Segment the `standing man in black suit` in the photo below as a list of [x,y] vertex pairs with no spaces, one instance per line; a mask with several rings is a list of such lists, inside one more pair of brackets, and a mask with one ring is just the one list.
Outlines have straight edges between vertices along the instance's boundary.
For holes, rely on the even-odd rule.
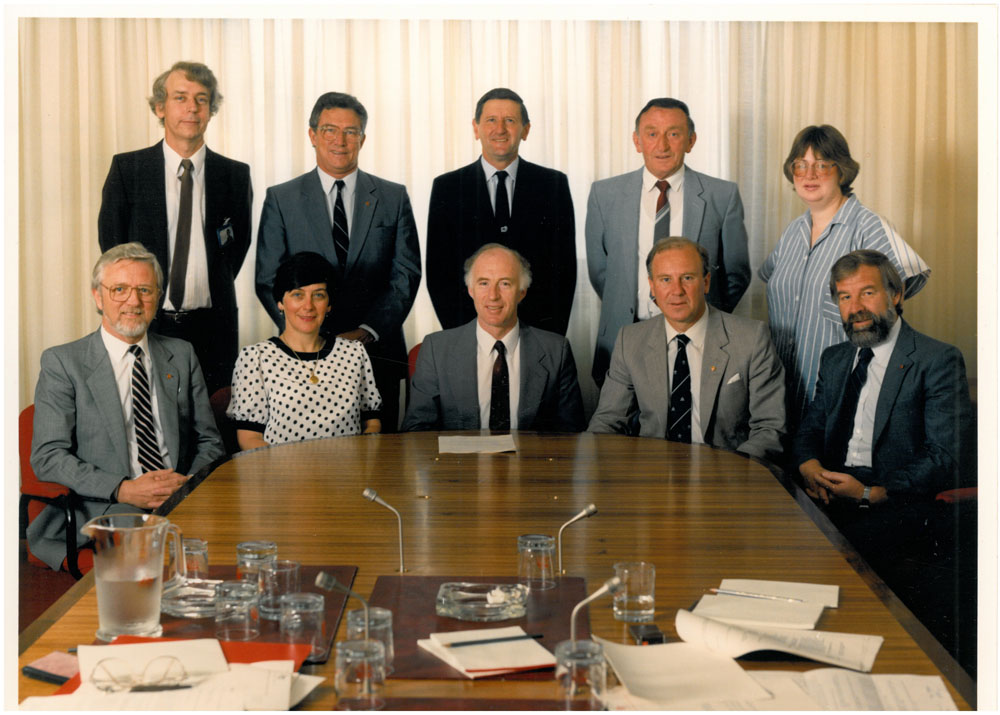
[[465,259],[480,247],[494,241],[517,251],[529,261],[534,275],[534,288],[519,306],[519,318],[531,326],[566,335],[576,284],[575,218],[566,174],[519,159],[518,148],[521,140],[527,138],[530,128],[528,113],[520,96],[508,88],[496,88],[486,93],[477,103],[473,125],[474,135],[482,144],[482,158],[465,167],[439,176],[433,182],[428,219],[427,250],[428,291],[440,322],[445,330],[463,325],[476,317],[474,307],[467,299],[462,282]]
[[178,62],[156,79],[148,103],[164,128],[164,140],[149,148],[115,155],[103,189],[98,224],[99,241],[102,251],[123,243],[138,241],[154,254],[167,275],[167,285],[151,331],[191,342],[202,368],[209,392],[230,384],[238,349],[238,316],[234,283],[250,244],[252,191],[249,166],[215,153],[205,146],[204,135],[211,117],[217,113],[222,100],[214,73],[202,63]]
[[376,384],[382,399],[382,432],[396,432],[399,422],[399,381],[406,377],[407,357],[402,327],[415,299],[421,276],[420,253],[417,232],[406,187],[358,170],[358,158],[366,137],[367,111],[354,96],[328,91],[317,100],[310,116],[308,134],[316,153],[317,169],[267,190],[259,227],[256,261],[256,288],[259,299],[280,330],[285,324],[271,293],[278,267],[289,256],[306,250],[322,254],[342,277],[338,294],[330,297],[333,308],[322,329],[323,335],[362,341],[371,356]]

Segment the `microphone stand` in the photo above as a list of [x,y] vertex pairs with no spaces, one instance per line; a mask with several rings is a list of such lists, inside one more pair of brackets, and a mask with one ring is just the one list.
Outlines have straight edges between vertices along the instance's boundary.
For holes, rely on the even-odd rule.
[[363,492],[363,496],[367,499],[383,506],[391,511],[397,516],[398,523],[399,558],[400,562],[399,571],[401,574],[405,572],[404,559],[404,544],[402,523],[402,519],[400,513],[396,509],[379,497],[374,489],[368,487]]
[[598,509],[592,502],[580,512],[560,527],[557,537],[558,565],[558,570],[560,575],[565,575],[562,559],[562,534],[565,529],[572,524],[581,519],[589,517],[597,513]]

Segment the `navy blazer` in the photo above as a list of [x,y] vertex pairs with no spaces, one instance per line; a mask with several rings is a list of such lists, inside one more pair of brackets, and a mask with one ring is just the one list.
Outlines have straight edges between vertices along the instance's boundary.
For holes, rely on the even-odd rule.
[[[238,316],[234,282],[250,246],[252,191],[249,166],[207,149],[205,161],[205,211],[204,234],[212,304],[225,324],[219,327],[235,335],[238,331]],[[122,243],[139,241],[157,257],[166,281],[170,271],[164,159],[162,141],[151,147],[115,155],[103,188],[98,223],[99,242],[102,252]],[[220,246],[220,231],[231,226],[233,238]],[[237,346],[234,339],[231,361],[235,362]]]
[[[438,430],[476,430],[489,427],[481,424],[478,392],[476,319],[463,326],[430,334],[423,341],[410,387],[410,400],[401,431]],[[520,360],[520,386],[517,429],[562,432],[580,432],[584,426],[581,391],[578,383],[576,367],[568,341],[562,336],[521,323],[519,340]]]
[[[914,330],[904,321],[889,361],[878,398],[874,425],[872,454],[873,484],[885,487],[890,494],[929,495],[963,485],[975,484],[975,442],[972,430],[972,410],[963,357],[957,348],[930,338]],[[815,397],[809,407],[794,442],[794,453],[797,465],[814,458],[830,470],[840,468],[837,459],[828,454],[827,447],[832,444],[842,400],[858,349],[848,341],[826,349],[822,355]]]
[[464,282],[464,262],[483,244],[496,242],[518,251],[531,265],[533,280],[525,298],[518,306],[518,319],[535,327],[565,335],[575,292],[576,274],[575,218],[567,177],[564,173],[519,159],[510,220],[507,232],[502,232],[496,222],[481,161],[477,159],[472,164],[437,177],[433,182],[428,217],[427,246],[427,287],[438,318],[444,329],[458,327],[477,317]]
[[[372,354],[394,361],[400,379],[406,372],[406,352],[402,326],[414,302],[421,276],[420,250],[411,205],[405,187],[358,170],[348,255],[342,285],[331,295],[332,309],[323,328],[334,334],[347,332],[367,323],[378,333],[379,339],[369,347]],[[337,269],[339,265],[332,238],[332,227],[319,175],[316,169],[267,190],[260,221],[256,257],[256,289],[258,297],[279,329],[283,329],[284,321],[271,294],[276,271],[284,260],[299,252],[312,251],[324,256]]]

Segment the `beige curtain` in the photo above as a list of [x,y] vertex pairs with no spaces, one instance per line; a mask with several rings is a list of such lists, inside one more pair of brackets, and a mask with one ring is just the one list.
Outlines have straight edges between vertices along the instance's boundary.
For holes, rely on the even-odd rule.
[[[972,376],[976,374],[977,29],[975,24],[417,20],[93,19],[21,18],[18,30],[18,146],[20,406],[31,403],[42,349],[83,336],[99,324],[89,293],[90,270],[99,253],[96,228],[102,185],[113,154],[152,145],[163,135],[146,102],[153,78],[179,58],[206,62],[217,74],[225,100],[206,134],[212,149],[252,165],[255,223],[266,188],[312,169],[315,160],[306,135],[308,113],[318,94],[333,88],[354,93],[366,106],[371,116],[360,164],[365,170],[407,185],[422,235],[433,176],[471,162],[479,154],[470,125],[476,98],[493,86],[511,86],[524,97],[533,124],[521,155],[568,173],[576,209],[578,280],[570,334],[589,404],[597,399],[589,374],[599,303],[587,280],[583,230],[589,183],[642,165],[630,138],[635,115],[650,96],[676,96],[689,102],[699,137],[687,163],[698,170],[738,182],[745,203],[753,268],[758,267],[788,222],[803,210],[779,169],[793,137],[807,123],[832,123],[843,131],[862,167],[856,190],[863,203],[888,217],[934,269],[929,286],[905,308],[916,328],[962,348]],[[253,293],[253,247],[238,279],[242,344],[272,335],[272,327]],[[424,286],[405,327],[410,345],[438,327]],[[756,278],[738,311],[766,320],[763,287]]]

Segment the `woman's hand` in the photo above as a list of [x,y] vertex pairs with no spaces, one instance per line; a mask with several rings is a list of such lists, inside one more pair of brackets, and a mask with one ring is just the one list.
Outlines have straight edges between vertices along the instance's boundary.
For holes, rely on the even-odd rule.
[[250,430],[237,429],[237,441],[241,450],[248,450],[269,445],[263,438],[263,433]]
[[374,418],[372,419],[364,420],[363,429],[363,434],[376,434],[381,432],[381,423],[380,419]]

